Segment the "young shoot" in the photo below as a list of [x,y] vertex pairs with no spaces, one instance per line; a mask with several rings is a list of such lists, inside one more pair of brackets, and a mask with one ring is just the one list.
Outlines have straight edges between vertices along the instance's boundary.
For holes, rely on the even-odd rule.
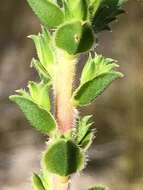
[[[122,78],[123,74],[117,71],[118,66],[117,61],[110,58],[107,58],[102,55],[94,54],[95,49],[99,33],[105,30],[110,30],[110,23],[115,20],[120,14],[124,13],[122,7],[126,0],[27,0],[29,5],[37,16],[42,25],[41,32],[37,35],[31,35],[28,37],[34,41],[37,53],[37,57],[32,59],[31,65],[37,72],[39,76],[39,82],[29,81],[26,89],[16,90],[17,94],[10,96],[10,99],[18,105],[24,113],[31,125],[33,127],[43,134],[49,136],[49,141],[46,148],[42,155],[41,162],[41,169],[39,173],[34,173],[32,177],[32,185],[35,190],[66,190],[70,189],[70,179],[74,173],[81,172],[85,167],[87,152],[93,142],[94,136],[93,124],[91,115],[86,115],[82,118],[78,112],[78,108],[89,105],[96,100],[98,96],[102,94],[111,84],[114,80]],[[81,74],[79,86],[75,89],[73,86],[76,76],[76,65],[79,64],[79,59],[82,54],[86,54],[88,57]],[[89,190],[105,190],[105,187],[99,187],[95,183],[95,187],[89,188]],[[53,90],[53,103],[51,106],[51,100],[48,93]]]

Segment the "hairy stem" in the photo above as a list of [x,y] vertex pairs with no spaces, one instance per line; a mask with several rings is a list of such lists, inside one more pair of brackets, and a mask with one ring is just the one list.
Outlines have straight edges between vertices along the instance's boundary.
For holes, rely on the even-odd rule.
[[55,75],[55,79],[54,84],[55,84],[54,88],[55,94],[55,107],[56,117],[58,125],[59,130],[62,134],[69,130],[69,129],[73,127],[74,119],[74,108],[71,102],[71,98],[72,92],[73,82],[75,73],[75,69],[76,59],[74,56],[71,56],[61,50],[58,50],[57,53],[57,60],[58,60],[57,64],[55,68],[56,70]]
[[54,176],[53,183],[54,185],[53,190],[69,190],[70,188],[70,184],[69,180],[64,181],[60,179],[60,178],[56,176],[55,178]]

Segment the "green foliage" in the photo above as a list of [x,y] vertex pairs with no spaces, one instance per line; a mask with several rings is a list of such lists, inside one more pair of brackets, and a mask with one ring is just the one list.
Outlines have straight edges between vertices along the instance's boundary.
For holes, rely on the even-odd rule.
[[30,35],[29,38],[33,39],[36,47],[37,53],[39,59],[41,64],[40,64],[47,72],[51,77],[53,73],[54,56],[54,54],[52,50],[52,40],[49,32],[46,28],[42,27],[42,33],[40,33],[36,36],[37,35]]
[[52,185],[51,180],[52,182],[51,174],[50,174],[47,172],[43,171],[43,172],[39,174],[40,175],[34,173],[32,177],[32,186],[33,186],[35,190],[52,190]]
[[80,106],[85,106],[89,104],[94,101],[95,101],[96,98],[103,93],[106,88],[116,79],[120,78],[122,75],[120,73],[116,72],[111,72],[109,73],[103,74],[97,77],[96,77],[92,80],[87,82],[81,86],[75,91],[74,96],[75,105]]
[[42,80],[46,83],[49,83],[51,80],[51,76],[49,74],[40,62],[41,61],[39,61],[34,58],[33,58],[31,62],[31,67],[35,68],[35,69],[38,73],[41,80]]
[[48,0],[27,0],[30,6],[33,10],[35,13],[39,18],[43,25],[47,26],[49,28],[53,28],[59,26],[62,22],[63,24],[64,19],[64,15],[62,11],[57,5]]
[[84,159],[83,154],[80,149],[76,144],[71,141],[63,139],[58,139],[57,141],[52,143],[48,148],[48,149],[44,154],[43,158],[43,162],[42,164],[44,168],[45,169],[50,172],[62,176],[67,176],[84,168]]
[[45,189],[48,190],[52,190],[52,175],[48,172],[43,170],[40,174],[39,176]]
[[[110,30],[110,26],[109,25],[112,21],[116,20],[117,16],[125,12],[124,11],[122,8],[122,5],[128,0],[100,0],[100,2],[99,2],[96,0],[95,1],[98,5],[98,9],[97,7],[95,11],[94,8],[94,3],[93,4],[92,2],[92,7],[93,13],[91,10],[91,17],[93,18],[92,23],[93,23],[93,27],[96,33],[101,32],[103,30]],[[95,0],[93,0],[91,1],[95,2],[93,1]]]
[[89,60],[85,66],[82,73],[80,86],[77,88],[73,95],[73,100],[77,106],[84,106],[89,104],[93,101],[111,84],[114,80],[119,78],[123,76],[121,73],[113,70],[117,65],[114,60],[107,58],[105,58],[101,56],[98,56],[94,59],[90,58]]
[[43,184],[40,178],[37,174],[33,174],[32,179],[32,186],[33,186],[35,190],[48,190],[46,189],[45,189]]
[[21,109],[24,113],[26,117],[30,122],[32,126],[41,132],[47,134],[45,133],[50,134],[54,131],[56,127],[56,123],[52,115],[46,110],[39,106],[31,100],[28,98],[18,95],[9,96],[11,97],[9,98],[14,102],[19,105]]
[[88,1],[86,0],[67,0],[69,1],[65,1],[64,5],[65,11],[65,19],[68,21],[79,20],[83,21],[88,20],[89,13],[88,6]]
[[[76,22],[70,22],[65,24],[60,27],[59,28],[56,33],[55,41],[57,46],[58,47],[66,51],[70,54],[74,54],[81,53],[87,51],[92,47],[94,40],[94,38],[92,30],[89,24],[87,23],[83,24],[79,21],[74,21]],[[85,41],[85,36],[86,38],[86,43],[84,43]]]
[[90,2],[89,7],[90,19],[92,19],[99,7],[102,1],[103,0],[89,0]]
[[47,84],[49,83],[45,84],[42,82],[38,83],[31,81],[30,81],[28,86],[31,97],[34,102],[45,109],[45,110],[50,111],[50,101],[48,92],[49,88],[49,84]]
[[79,143],[79,146],[85,150],[87,150],[89,148],[93,141],[94,133],[92,129],[91,128],[91,124],[92,126],[93,122],[90,122],[90,120],[92,116],[88,115],[90,116],[84,116],[83,118],[79,119],[77,129],[77,140],[76,138],[78,145]]
[[80,145],[79,143],[80,147],[84,149],[84,151],[87,151],[90,147],[93,142],[94,138],[94,132],[91,130],[89,130],[89,131],[80,143]]
[[[79,117],[75,118],[74,110],[79,106],[85,106],[91,103],[115,80],[123,76],[120,72],[114,71],[118,66],[115,60],[98,55],[91,57],[92,51],[97,38],[97,33],[110,28],[109,24],[117,18],[117,16],[124,12],[122,6],[126,0],[27,0],[29,4],[42,23],[42,32],[37,35],[32,35],[28,36],[34,41],[37,53],[37,58],[32,58],[31,67],[35,68],[39,75],[40,81],[39,83],[31,81],[28,84],[29,93],[23,89],[17,90],[18,95],[10,96],[10,99],[18,105],[24,113],[26,117],[34,128],[45,134],[49,135],[50,138],[47,149],[42,156],[42,169],[39,175],[34,174],[32,178],[32,184],[35,190],[50,190],[54,189],[53,184],[53,176],[58,176],[58,179],[62,179],[62,182],[72,174],[81,171],[85,165],[86,152],[93,142],[94,135],[94,131],[92,128],[91,116]],[[88,52],[90,56],[82,71],[79,87],[73,92],[73,86],[75,78],[75,67],[81,54],[87,52]],[[55,119],[51,112],[51,104],[49,96],[49,90],[53,89],[54,99]],[[88,190],[105,190],[103,187],[93,187]]]
[[114,60],[110,58],[106,58],[101,55],[97,55],[93,58],[90,56],[88,60],[83,69],[80,81],[81,81],[81,84],[83,84],[93,79],[94,79],[94,78],[106,73],[112,72],[114,68],[118,68],[117,61]]

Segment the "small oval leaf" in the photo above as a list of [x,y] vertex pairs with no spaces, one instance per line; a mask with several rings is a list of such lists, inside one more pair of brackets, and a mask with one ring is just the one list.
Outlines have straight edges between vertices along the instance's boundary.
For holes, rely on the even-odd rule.
[[54,173],[61,176],[67,176],[82,169],[83,169],[84,164],[84,160],[83,155],[79,147],[71,141],[63,139],[59,139],[50,146],[44,155],[43,160],[43,164],[46,169],[47,170],[52,173]]
[[55,131],[56,126],[56,122],[51,114],[51,113],[44,109],[43,109],[33,102],[27,98],[17,95],[12,95],[14,96],[10,96],[10,100],[11,100],[20,106],[21,109],[24,113],[26,117],[34,128],[35,128],[43,133],[52,133],[54,129]]
[[96,77],[92,80],[87,82],[80,86],[79,87],[74,93],[74,101],[77,106],[84,106],[89,104],[97,98],[114,80],[119,78],[122,77],[122,74],[118,72],[109,72],[111,73],[106,73],[98,76]]
[[61,9],[55,4],[47,0],[27,0],[30,6],[33,10],[35,13],[39,18],[42,23],[43,24],[49,28],[53,28],[59,26],[62,22],[63,24],[64,16],[64,15]]

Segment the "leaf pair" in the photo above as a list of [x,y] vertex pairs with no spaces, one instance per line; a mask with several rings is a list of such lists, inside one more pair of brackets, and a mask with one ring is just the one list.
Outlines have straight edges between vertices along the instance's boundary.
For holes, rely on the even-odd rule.
[[52,2],[54,1],[48,0],[27,0],[30,6],[39,18],[43,25],[49,28],[54,28],[58,26],[66,21],[72,21],[77,20],[84,21],[88,20],[89,12],[88,8],[88,4],[87,0],[75,0],[77,1],[69,0],[59,0]]
[[[87,51],[91,48],[94,42],[94,37],[93,32],[91,26],[87,23],[81,24],[83,23],[79,21],[75,21],[73,22],[69,22],[63,25],[61,25],[57,30],[54,39],[52,39],[50,34],[46,28],[42,27],[42,31],[43,32],[38,35],[30,35],[29,38],[33,39],[36,47],[37,53],[39,59],[39,63],[37,62],[34,64],[37,69],[45,75],[49,75],[49,77],[53,75],[53,69],[55,61],[55,55],[53,52],[57,50],[53,49],[53,42],[51,41],[55,40],[55,44],[57,47],[62,49],[73,55]],[[85,37],[86,39],[86,44],[85,41]],[[42,63],[41,64],[41,65],[38,64]]]
[[[51,1],[47,0],[28,0],[28,1],[30,5],[42,22],[44,26],[45,26],[49,28],[58,27],[56,32],[55,39],[55,43],[57,47],[62,49],[73,55],[84,52],[88,51],[92,46],[94,42],[94,37],[90,22],[88,16],[89,16],[88,9],[88,5],[87,0],[78,0],[76,1],[70,0],[57,1],[57,5]],[[52,74],[52,64],[54,61],[54,57],[52,53],[52,50],[49,44],[50,44],[50,35],[49,35],[47,30],[43,28],[43,33],[38,35],[39,36],[34,35],[30,36],[34,41],[35,43],[39,59],[43,67],[47,70],[50,75]],[[64,15],[62,20],[59,12]],[[60,10],[60,5],[63,6],[63,11],[61,8]],[[86,38],[86,42],[85,44],[85,40]],[[59,21],[58,23],[56,22]],[[53,22],[52,24],[50,23]]]
[[[126,0],[78,0],[75,1],[71,0],[59,0],[55,2],[54,0],[54,2],[50,0],[27,0],[29,4],[33,10],[39,18],[43,25],[50,29],[53,28],[57,27],[68,22],[72,22],[76,21],[87,22],[91,25],[92,25],[92,29],[97,33],[103,30],[110,30],[109,23],[115,20],[117,16],[123,13],[124,13],[122,6],[126,1]],[[86,38],[88,39],[89,34],[85,33]],[[71,53],[68,48],[65,50]],[[80,52],[78,53],[83,52],[87,50],[81,50],[83,51],[78,51]],[[92,47],[90,45],[90,48],[85,48],[88,50]],[[85,37],[84,40],[84,44],[86,44],[85,41]],[[90,39],[92,38],[90,33]],[[71,28],[71,32],[72,30],[74,28]],[[66,31],[69,32],[69,30]],[[70,42],[69,45],[70,47]]]
[[122,77],[123,75],[119,72],[112,70],[117,67],[119,67],[118,66],[114,60],[107,58],[103,58],[105,57],[98,55],[100,56],[96,56],[94,59],[90,58],[86,64],[83,70],[81,78],[80,85],[73,94],[73,100],[76,106],[83,106],[87,105],[96,100],[97,97],[111,84],[114,80]]
[[39,84],[33,83],[35,82],[30,82],[28,86],[29,88],[30,94],[29,94],[23,90],[18,90],[19,95],[16,95],[10,96],[10,99],[20,106],[21,109],[24,113],[26,117],[34,128],[35,128],[41,132],[47,134],[52,134],[56,128],[56,122],[53,116],[51,115],[50,110],[50,102],[48,94],[48,90],[49,86],[46,85],[41,83]]

